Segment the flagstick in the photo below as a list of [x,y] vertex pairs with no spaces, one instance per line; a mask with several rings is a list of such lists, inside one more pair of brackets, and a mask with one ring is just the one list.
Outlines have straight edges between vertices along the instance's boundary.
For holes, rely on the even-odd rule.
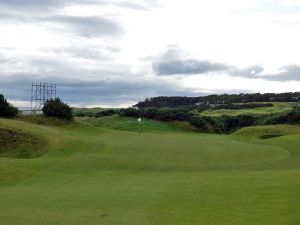
[[141,131],[140,126],[141,122],[141,118],[138,118],[138,124],[139,136],[140,136]]

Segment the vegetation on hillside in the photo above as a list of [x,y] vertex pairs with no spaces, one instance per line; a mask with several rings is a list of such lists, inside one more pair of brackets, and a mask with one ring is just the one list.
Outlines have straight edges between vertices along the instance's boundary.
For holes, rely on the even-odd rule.
[[[193,112],[183,108],[157,108],[151,107],[143,109],[130,108],[122,109],[119,111],[109,111],[111,116],[114,113],[126,117],[133,117],[135,118],[142,117],[156,120],[169,122],[174,121],[188,121],[191,125],[196,127],[205,132],[225,133],[229,133],[243,127],[258,125],[290,124],[296,124],[300,123],[300,106],[295,106],[291,110],[268,114],[257,115],[255,114],[222,115],[218,117],[206,115],[202,115],[197,111],[193,110]],[[100,114],[104,115],[105,111]]]

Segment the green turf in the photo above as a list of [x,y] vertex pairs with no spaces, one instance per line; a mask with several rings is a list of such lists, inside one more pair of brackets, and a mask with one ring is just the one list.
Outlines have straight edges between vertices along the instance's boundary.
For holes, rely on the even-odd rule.
[[[0,224],[7,225],[82,225],[192,225],[197,224],[202,225],[296,225],[300,223],[300,126],[283,125],[249,128],[243,129],[231,135],[202,134],[195,132],[189,132],[171,125],[145,120],[140,138],[135,131],[134,121],[120,118],[107,118],[107,121],[85,121],[81,124],[63,125],[57,126],[33,123],[32,121],[0,119],[0,127],[21,130],[44,140],[44,154],[41,158],[29,159],[0,158]],[[265,135],[280,135],[280,137],[261,139]]]
[[76,118],[76,120],[84,124],[88,124],[93,125],[97,127],[103,127],[123,131],[137,132],[141,129],[141,132],[154,133],[159,133],[169,131],[194,131],[197,129],[190,125],[188,121],[177,121],[166,123],[155,120],[147,119],[142,118],[141,122],[139,125],[137,118],[123,117],[116,115],[113,116],[101,117],[100,118],[86,117]]
[[219,117],[218,116],[226,115],[230,115],[235,116],[233,115],[249,114],[258,115],[275,113],[288,111],[292,109],[294,105],[299,105],[299,103],[294,103],[284,102],[280,103],[276,102],[272,102],[273,106],[269,107],[264,107],[249,109],[242,109],[238,110],[228,109],[208,110],[205,111],[200,114],[202,115]]

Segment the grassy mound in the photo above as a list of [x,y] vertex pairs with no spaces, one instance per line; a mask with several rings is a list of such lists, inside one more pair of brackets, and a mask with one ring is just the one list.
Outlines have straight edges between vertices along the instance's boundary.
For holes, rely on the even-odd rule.
[[21,130],[14,130],[0,127],[0,157],[24,158],[33,158],[41,156],[43,153],[41,140],[35,136],[28,133],[25,133]]
[[285,125],[275,125],[263,126],[249,127],[243,128],[234,133],[233,136],[236,137],[247,139],[269,139],[265,137],[273,138],[287,135],[298,134],[300,133],[300,126],[298,125],[289,125],[283,124]]

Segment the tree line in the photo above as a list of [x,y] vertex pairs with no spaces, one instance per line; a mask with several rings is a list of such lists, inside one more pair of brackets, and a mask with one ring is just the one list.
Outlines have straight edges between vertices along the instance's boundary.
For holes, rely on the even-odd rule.
[[[44,105],[42,110],[44,115],[48,117],[55,117],[61,119],[69,120],[73,119],[72,108],[66,104],[58,98],[54,98],[56,99],[51,99],[47,101]],[[5,99],[4,95],[0,94],[0,117],[15,117],[19,112],[18,108],[15,107],[11,104]]]
[[212,95],[197,97],[182,97],[176,96],[174,97],[162,96],[151,98],[147,98],[143,101],[138,102],[134,107],[141,108],[155,107],[157,108],[170,107],[175,108],[181,106],[206,105],[210,105],[215,104],[213,105],[240,103],[263,102],[296,102],[300,101],[300,92],[290,92],[286,93],[268,93],[262,94],[258,93],[250,94],[232,94]]

